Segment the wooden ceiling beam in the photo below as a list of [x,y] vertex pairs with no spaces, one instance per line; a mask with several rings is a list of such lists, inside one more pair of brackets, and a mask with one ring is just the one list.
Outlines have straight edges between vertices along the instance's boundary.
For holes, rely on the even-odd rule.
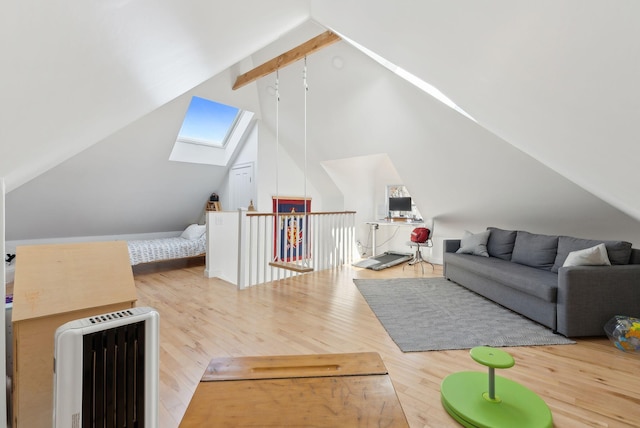
[[232,89],[235,90],[255,81],[275,71],[301,59],[342,39],[332,31],[327,31],[294,48],[237,77]]

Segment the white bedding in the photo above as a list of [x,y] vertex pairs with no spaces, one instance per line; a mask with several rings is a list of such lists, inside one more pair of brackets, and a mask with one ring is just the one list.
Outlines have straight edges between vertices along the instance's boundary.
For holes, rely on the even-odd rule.
[[203,234],[199,239],[186,239],[182,237],[166,238],[143,240],[132,240],[127,242],[129,251],[130,261],[132,266],[137,264],[198,256],[206,253],[206,235]]

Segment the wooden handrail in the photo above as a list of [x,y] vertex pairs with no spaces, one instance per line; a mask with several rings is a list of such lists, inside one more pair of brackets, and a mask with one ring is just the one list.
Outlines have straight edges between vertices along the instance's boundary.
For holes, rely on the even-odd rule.
[[[237,211],[238,225],[238,256],[237,263],[219,266],[220,275],[225,275],[230,278],[236,278],[236,283],[240,289],[270,281],[282,279],[308,272],[328,269],[351,263],[354,254],[355,236],[355,227],[354,220],[356,211],[307,212],[289,213],[258,212],[242,209]],[[283,225],[276,222],[288,223],[292,221],[300,222],[302,226],[299,231],[300,241],[294,244],[286,239],[296,235],[286,235],[293,230],[287,229],[283,238]],[[215,221],[211,218],[212,229],[221,230]],[[219,247],[210,244],[213,253],[218,255]],[[307,233],[301,233],[305,228]]]
[[283,217],[289,217],[305,215],[311,216],[320,215],[325,215],[348,214],[355,214],[357,211],[337,211],[333,212],[311,212],[303,213],[305,212],[285,213],[281,213],[265,212],[261,213],[257,212],[248,212],[245,214],[249,217],[256,216],[276,216],[276,213]]

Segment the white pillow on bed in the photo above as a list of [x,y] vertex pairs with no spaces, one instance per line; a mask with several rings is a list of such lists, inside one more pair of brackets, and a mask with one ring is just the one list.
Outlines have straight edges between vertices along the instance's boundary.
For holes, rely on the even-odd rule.
[[195,240],[200,238],[206,231],[206,225],[191,224],[182,232],[181,237],[185,239],[191,240]]

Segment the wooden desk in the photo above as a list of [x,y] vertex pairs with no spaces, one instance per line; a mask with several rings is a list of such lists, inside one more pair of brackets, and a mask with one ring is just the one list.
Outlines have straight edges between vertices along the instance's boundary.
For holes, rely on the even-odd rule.
[[180,427],[285,426],[336,426],[363,427],[373,426],[398,427],[408,427],[407,421],[383,362],[377,353],[340,354],[225,358],[212,359],[206,370],[186,411]]
[[66,322],[81,318],[133,307],[136,300],[135,286],[126,244],[123,240],[114,242],[24,246],[17,248],[13,309],[12,317],[13,325],[14,364],[13,373],[13,427],[25,427],[29,428],[50,427],[52,423],[54,335],[57,328]]

